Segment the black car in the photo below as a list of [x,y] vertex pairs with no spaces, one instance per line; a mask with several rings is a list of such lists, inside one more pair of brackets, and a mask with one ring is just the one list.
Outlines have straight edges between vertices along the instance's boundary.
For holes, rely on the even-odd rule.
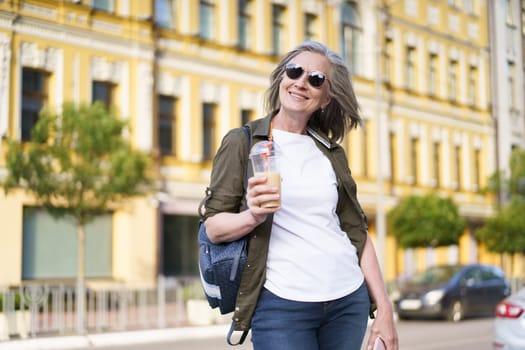
[[447,265],[430,267],[426,270],[400,282],[398,289],[399,294],[394,301],[395,307],[400,319],[405,319],[419,317],[443,318],[456,322],[467,316],[482,315],[493,315],[496,304],[509,295],[511,290],[510,285],[501,269],[495,266],[476,264],[467,265]]

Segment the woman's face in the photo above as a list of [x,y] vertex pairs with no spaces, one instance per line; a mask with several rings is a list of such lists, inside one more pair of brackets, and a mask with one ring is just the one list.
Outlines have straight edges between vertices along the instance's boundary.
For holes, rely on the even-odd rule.
[[[294,79],[290,78],[287,73],[283,73],[283,78],[280,84],[279,96],[281,105],[281,111],[289,115],[295,115],[309,118],[316,110],[326,107],[330,101],[329,90],[329,81],[330,77],[328,75],[330,64],[326,57],[317,53],[309,52],[303,52],[291,59],[287,66],[292,65],[295,70],[295,75],[301,72],[300,66],[303,70],[301,75]],[[319,82],[320,76],[318,72],[325,76],[324,81],[321,86],[315,87],[309,81],[309,75],[314,75],[313,79]]]

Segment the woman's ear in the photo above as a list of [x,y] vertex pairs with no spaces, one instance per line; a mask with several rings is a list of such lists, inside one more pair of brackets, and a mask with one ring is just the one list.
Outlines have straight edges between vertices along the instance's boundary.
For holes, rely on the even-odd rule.
[[328,95],[327,96],[323,102],[321,104],[321,108],[324,109],[326,108],[331,101],[331,97],[332,96]]

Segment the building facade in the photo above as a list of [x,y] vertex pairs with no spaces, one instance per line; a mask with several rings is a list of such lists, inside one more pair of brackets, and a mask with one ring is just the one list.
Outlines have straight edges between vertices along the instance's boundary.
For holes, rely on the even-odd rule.
[[523,19],[520,0],[500,0],[489,2],[490,10],[490,38],[492,75],[491,80],[493,85],[492,102],[497,150],[496,157],[497,167],[508,174],[509,168],[508,160],[513,148],[525,149],[525,120],[523,98],[524,94],[523,55],[522,39],[523,35]]
[[[0,0],[0,154],[5,148],[5,139],[27,140],[39,109],[44,106],[59,108],[64,101],[87,102],[102,100],[131,122],[133,144],[151,152],[158,161],[160,191],[154,196],[133,202],[129,209],[98,219],[88,233],[87,272],[91,282],[153,284],[157,275],[176,276],[197,275],[196,246],[197,209],[209,180],[213,156],[225,132],[263,115],[262,98],[269,82],[269,75],[282,54],[306,40],[320,40],[343,56],[351,69],[365,127],[351,132],[343,143],[358,187],[359,198],[368,217],[371,234],[378,247],[387,280],[431,264],[475,261],[500,262],[476,243],[473,232],[492,212],[493,199],[481,191],[496,166],[496,134],[492,114],[488,1],[414,0],[392,1],[294,0],[104,0]],[[15,285],[27,279],[66,279],[74,277],[75,268],[61,261],[74,261],[74,236],[67,223],[53,222],[45,212],[28,210],[35,202],[21,192],[7,197],[0,193],[1,248],[0,286]],[[404,251],[384,231],[384,215],[404,195],[425,193],[431,190],[453,198],[469,225],[458,246]],[[70,249],[60,255],[50,249],[63,241]],[[0,174],[5,173],[4,160],[0,156]]]

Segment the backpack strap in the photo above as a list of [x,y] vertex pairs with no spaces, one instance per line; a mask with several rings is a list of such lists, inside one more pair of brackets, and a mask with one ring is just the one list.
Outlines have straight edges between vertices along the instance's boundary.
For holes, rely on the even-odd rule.
[[[234,321],[232,321],[229,332],[228,332],[226,340],[229,345],[233,346],[242,345],[245,340],[249,332],[250,331],[243,331],[237,343],[232,342],[232,336],[234,331]],[[248,161],[249,161],[248,157],[251,147],[251,132],[250,127],[246,125],[242,127],[245,132],[248,140],[248,150],[246,160],[246,168],[245,183],[244,187],[245,191],[246,192],[249,175],[248,167]],[[246,202],[245,205],[246,207]]]
[[235,346],[243,344],[247,336],[249,331],[243,331],[243,332],[238,342],[234,343],[231,340],[234,330],[234,323],[233,320],[231,325],[227,337],[227,343],[232,346]]

